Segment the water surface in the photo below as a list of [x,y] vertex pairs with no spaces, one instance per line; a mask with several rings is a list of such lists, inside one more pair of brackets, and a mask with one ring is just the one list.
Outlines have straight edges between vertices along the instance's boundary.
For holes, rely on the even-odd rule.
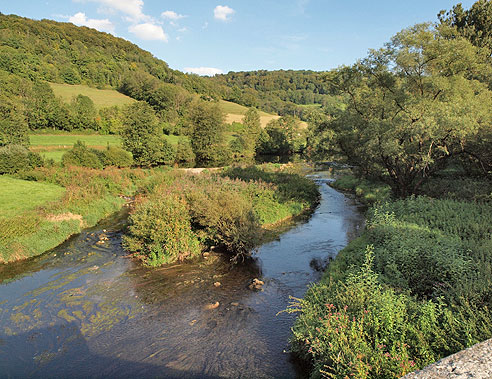
[[[251,261],[234,265],[221,255],[213,255],[197,263],[172,265],[157,269],[145,268],[129,259],[121,247],[121,232],[127,218],[123,212],[76,236],[47,254],[25,262],[0,266],[0,376],[19,377],[208,377],[297,377],[303,374],[287,352],[291,326],[295,316],[279,312],[287,307],[290,296],[301,297],[309,284],[319,279],[320,270],[362,227],[363,219],[354,201],[329,187],[324,180],[318,179],[322,196],[320,204],[311,217],[293,224],[275,240],[261,246]],[[254,277],[266,282],[259,292],[248,287]]]

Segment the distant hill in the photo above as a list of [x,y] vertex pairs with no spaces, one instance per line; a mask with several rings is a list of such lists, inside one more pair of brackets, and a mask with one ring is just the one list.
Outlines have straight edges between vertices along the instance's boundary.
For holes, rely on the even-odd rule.
[[316,110],[331,113],[343,102],[339,95],[335,92],[326,78],[328,72],[320,72],[300,70],[283,70],[271,71],[260,70],[245,72],[231,72],[213,77],[210,81],[215,82],[222,91],[224,86],[228,89],[221,94],[224,99],[249,107],[254,106],[268,112],[277,113],[281,115],[292,115],[307,120],[310,113]]
[[97,30],[44,19],[39,21],[12,15],[4,15],[0,13],[0,69],[15,75],[33,80],[43,80],[56,83],[84,84],[101,88],[108,87],[119,88],[126,77],[139,73],[145,73],[166,83],[175,84],[184,88],[188,91],[211,96],[216,94],[212,82],[196,75],[189,75],[169,68],[166,62],[156,58],[151,54],[128,41]]

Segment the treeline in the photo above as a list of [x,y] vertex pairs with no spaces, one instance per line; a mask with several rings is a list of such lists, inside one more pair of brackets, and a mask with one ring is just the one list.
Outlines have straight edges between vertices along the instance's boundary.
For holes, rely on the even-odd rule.
[[211,81],[220,84],[223,91],[222,95],[224,99],[249,107],[257,107],[265,111],[286,115],[296,116],[308,122],[312,116],[313,111],[320,109],[315,107],[303,107],[303,105],[311,105],[316,104],[325,112],[330,113],[339,107],[341,99],[333,88],[325,79],[327,73],[323,72],[286,70],[270,71],[261,70],[249,72],[231,72],[213,77]]

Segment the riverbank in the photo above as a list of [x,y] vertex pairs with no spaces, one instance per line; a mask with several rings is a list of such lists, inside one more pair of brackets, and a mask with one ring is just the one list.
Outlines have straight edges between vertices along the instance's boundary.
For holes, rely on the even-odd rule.
[[[44,167],[20,174],[15,178],[3,177],[4,186],[0,203],[0,263],[14,262],[39,255],[57,246],[70,237],[120,209],[125,203],[127,198],[134,195],[139,190],[140,196],[136,206],[141,206],[143,199],[162,184],[174,182],[175,189],[197,185],[197,190],[204,190],[219,178],[230,176],[230,181],[238,183],[217,185],[215,189],[219,192],[227,187],[238,187],[231,192],[254,204],[254,216],[249,225],[250,230],[239,238],[234,244],[247,242],[240,253],[250,250],[260,241],[257,228],[280,224],[316,205],[317,193],[311,182],[295,174],[300,169],[292,165],[280,165],[268,164],[254,169],[236,168],[227,170],[225,174],[216,169],[188,173],[187,170],[149,170],[108,168],[100,170],[78,167]],[[199,247],[215,245],[222,241],[201,235],[195,238],[194,245],[173,246],[179,256],[179,248],[198,253]],[[215,204],[210,197],[201,201],[202,215],[222,212],[224,204]],[[223,234],[228,234],[229,241],[235,238],[232,229],[236,215],[246,210],[237,208],[228,220],[219,220],[220,224],[225,221]],[[202,227],[211,230],[214,220],[207,216]],[[150,224],[145,226],[146,232],[155,229],[155,220],[149,220]],[[209,179],[192,179],[197,172],[200,177]],[[207,208],[212,204],[219,205],[217,209]],[[231,205],[237,206],[238,202],[232,201]],[[169,229],[162,234],[171,234]],[[40,200],[35,203],[33,196]],[[154,195],[154,201],[160,196]],[[254,225],[257,219],[260,225]],[[164,208],[169,209],[169,203]]]
[[[0,218],[0,263],[14,262],[39,255],[57,246],[74,234],[80,233],[82,229],[93,226],[102,219],[119,210],[126,201],[124,197],[132,195],[147,175],[144,171],[136,169],[121,169],[111,168],[104,170],[99,170],[77,167],[61,168],[53,167],[49,168],[39,168],[9,180],[11,191],[4,187],[1,195],[6,197],[10,211],[4,212]],[[38,189],[46,193],[50,190],[55,195],[46,197],[37,203],[32,203]],[[16,191],[23,185],[28,189],[23,192]]]
[[[303,299],[295,299],[288,311],[298,313],[291,349],[313,364],[312,376],[331,375],[335,377],[353,376],[366,377],[402,376],[492,336],[490,274],[492,267],[491,233],[489,226],[492,222],[492,205],[484,196],[470,190],[469,184],[461,187],[474,194],[473,198],[449,199],[461,190],[455,185],[447,185],[448,196],[433,198],[422,196],[372,205],[367,214],[367,226],[363,234],[347,246],[328,267],[320,282],[311,288]],[[448,183],[446,178],[439,178],[440,183]],[[433,192],[438,193],[434,182]],[[353,183],[354,179],[344,180]]]

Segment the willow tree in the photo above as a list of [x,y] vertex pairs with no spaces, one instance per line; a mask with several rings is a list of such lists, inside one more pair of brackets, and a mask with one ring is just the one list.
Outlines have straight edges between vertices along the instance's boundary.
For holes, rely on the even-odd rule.
[[473,79],[484,63],[483,54],[467,40],[458,36],[449,39],[452,29],[444,26],[435,29],[428,24],[420,24],[400,32],[383,49],[371,51],[368,57],[351,67],[341,68],[331,80],[348,98],[347,107],[328,125],[329,133],[321,128],[320,132],[329,137],[325,143],[330,143],[346,156],[351,163],[360,167],[366,174],[376,176],[388,182],[397,196],[406,196],[416,191],[423,181],[442,167],[448,158],[462,152],[467,140],[474,137],[484,125],[490,125],[490,118],[492,94],[483,83]]

